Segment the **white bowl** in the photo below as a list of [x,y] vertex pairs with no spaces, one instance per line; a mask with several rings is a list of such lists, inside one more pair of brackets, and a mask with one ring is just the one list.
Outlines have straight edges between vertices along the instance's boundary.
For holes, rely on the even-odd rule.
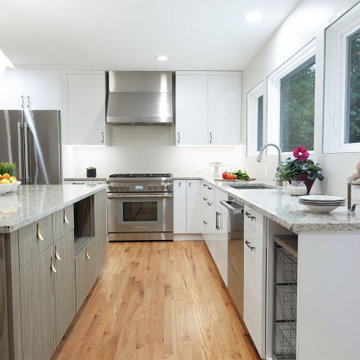
[[339,207],[338,205],[326,206],[320,206],[305,204],[312,212],[319,213],[328,213],[332,211],[338,207]]
[[8,192],[12,189],[12,184],[0,184],[0,195],[4,194]]
[[11,188],[9,192],[16,192],[18,187],[21,183],[20,181],[14,181],[11,185],[10,183],[11,187]]
[[9,184],[0,184],[0,195],[10,192],[16,192],[18,187],[18,186],[22,183],[18,181],[14,181],[13,183]]

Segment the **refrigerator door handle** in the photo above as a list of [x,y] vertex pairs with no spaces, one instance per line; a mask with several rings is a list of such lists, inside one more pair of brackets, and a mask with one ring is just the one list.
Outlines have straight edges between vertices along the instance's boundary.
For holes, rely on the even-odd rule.
[[22,182],[23,182],[23,173],[22,154],[22,126],[21,122],[17,122],[17,129],[18,147],[18,167],[19,181]]
[[29,142],[28,137],[29,127],[27,123],[24,123],[24,144],[25,152],[24,156],[25,160],[25,181],[28,185],[30,183],[30,179],[29,174],[30,174],[29,169]]

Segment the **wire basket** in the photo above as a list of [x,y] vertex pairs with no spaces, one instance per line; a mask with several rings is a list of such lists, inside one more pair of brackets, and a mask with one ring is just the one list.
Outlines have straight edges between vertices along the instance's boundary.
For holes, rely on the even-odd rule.
[[296,360],[296,322],[279,322],[275,322],[275,341],[274,348],[275,346],[274,358],[277,360]]
[[276,271],[275,275],[276,283],[297,283],[297,258],[290,253],[282,247],[279,246],[275,248],[276,268],[275,266]]
[[294,284],[278,284],[275,286],[276,298],[276,320],[285,320],[296,321],[297,315],[297,286]]

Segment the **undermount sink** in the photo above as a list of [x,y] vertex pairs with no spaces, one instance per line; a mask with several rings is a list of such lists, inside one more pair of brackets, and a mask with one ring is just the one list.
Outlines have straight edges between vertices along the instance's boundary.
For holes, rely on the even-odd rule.
[[252,189],[272,189],[272,187],[270,186],[265,185],[261,184],[257,184],[239,183],[235,183],[230,185],[229,186],[235,189],[247,189],[245,190]]

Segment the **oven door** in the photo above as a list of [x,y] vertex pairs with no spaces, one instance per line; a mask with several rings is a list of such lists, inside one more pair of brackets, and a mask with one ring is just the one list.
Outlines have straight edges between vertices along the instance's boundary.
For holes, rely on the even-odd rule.
[[112,193],[108,193],[108,229],[109,233],[133,233],[156,232],[173,232],[173,197],[171,193],[134,194]]

